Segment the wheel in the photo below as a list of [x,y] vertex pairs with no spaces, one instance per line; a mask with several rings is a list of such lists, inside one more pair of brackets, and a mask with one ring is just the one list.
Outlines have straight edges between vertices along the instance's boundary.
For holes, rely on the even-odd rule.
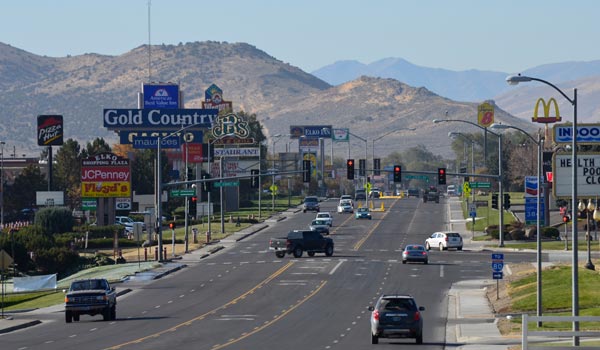
[[423,338],[422,333],[421,333],[417,335],[416,340],[416,344],[422,344],[423,342]]
[[378,339],[379,337],[375,335],[371,335],[371,344],[378,344]]
[[426,260],[425,259],[424,264],[428,264],[428,260]]
[[76,313],[73,313],[73,320],[77,322],[80,320],[80,315]]
[[443,245],[441,242],[439,245],[439,251],[443,251],[444,249]]
[[306,213],[308,211],[304,210],[303,209],[303,213]]
[[325,255],[329,257],[333,255],[334,251],[334,249],[332,245],[328,245],[326,248],[325,253]]
[[457,250],[462,251],[463,247],[461,246],[460,245],[457,249]]
[[71,323],[72,321],[72,312],[70,311],[65,311],[65,319],[66,323]]
[[116,320],[116,305],[113,305],[110,310],[110,319],[112,320]]
[[285,252],[281,251],[276,251],[276,257],[280,258],[284,258],[285,254]]
[[293,252],[293,256],[296,258],[300,258],[302,256],[303,252],[302,248],[300,247],[296,247]]
[[103,311],[102,314],[104,322],[105,321],[109,321],[110,319],[110,307],[106,307]]
[[426,242],[425,247],[428,252],[431,248],[428,242]]
[[312,257],[316,254],[315,253],[314,251],[310,251],[306,253],[308,254],[308,256]]
[[408,261],[404,260],[403,259],[402,264],[406,264],[407,262]]

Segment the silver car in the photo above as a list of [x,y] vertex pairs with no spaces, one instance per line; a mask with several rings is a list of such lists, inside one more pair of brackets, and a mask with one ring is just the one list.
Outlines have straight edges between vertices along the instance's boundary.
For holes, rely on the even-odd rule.
[[324,220],[314,219],[309,226],[310,231],[315,231],[320,233],[322,234],[329,235],[330,231],[329,230],[329,225],[327,221]]
[[455,248],[458,250],[463,250],[463,240],[459,233],[453,232],[441,231],[443,232],[434,232],[430,237],[426,239],[425,244],[426,249],[429,250],[433,248],[437,248],[441,251],[446,250],[450,248]]

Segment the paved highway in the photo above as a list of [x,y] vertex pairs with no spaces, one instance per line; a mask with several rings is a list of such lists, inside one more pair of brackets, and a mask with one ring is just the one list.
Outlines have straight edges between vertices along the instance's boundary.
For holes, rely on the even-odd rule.
[[[64,314],[59,312],[47,315],[47,321],[38,326],[4,335],[0,339],[3,349],[233,349],[272,349],[279,346],[288,349],[363,349],[368,347],[397,348],[398,344],[415,344],[413,339],[382,339],[379,345],[370,345],[368,305],[373,305],[380,293],[410,293],[427,310],[423,313],[425,325],[423,349],[445,349],[446,345],[447,293],[452,283],[460,280],[490,278],[490,252],[454,251],[430,251],[430,265],[400,263],[402,246],[411,243],[422,243],[433,231],[446,229],[446,204],[427,203],[414,199],[385,200],[386,212],[373,212],[373,220],[355,220],[351,214],[335,215],[331,237],[335,243],[334,257],[327,258],[322,253],[310,258],[306,254],[298,260],[290,256],[280,259],[267,249],[270,237],[284,237],[291,228],[307,228],[315,213],[299,213],[217,254],[202,260],[193,255],[186,256],[187,268],[159,280],[131,282],[119,287],[131,287],[133,291],[118,299],[117,321],[103,322],[100,317],[82,316],[80,322],[64,324]],[[531,254],[507,253],[504,259],[512,261],[533,261]],[[335,212],[337,201],[322,202],[322,210]]]

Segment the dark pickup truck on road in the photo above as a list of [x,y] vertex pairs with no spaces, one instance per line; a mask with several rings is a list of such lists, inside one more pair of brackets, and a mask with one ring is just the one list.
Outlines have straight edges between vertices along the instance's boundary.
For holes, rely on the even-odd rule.
[[67,323],[80,320],[80,315],[84,314],[93,316],[101,313],[104,321],[116,320],[116,293],[115,288],[110,286],[109,282],[105,279],[86,279],[73,281],[65,297],[65,319]]
[[424,190],[423,195],[423,202],[432,202],[439,203],[439,199],[440,195],[438,189],[434,186],[430,186],[429,188]]
[[269,249],[275,251],[275,253],[278,258],[282,258],[287,254],[292,254],[296,258],[300,258],[305,250],[311,258],[316,253],[325,253],[326,256],[332,256],[334,251],[334,244],[332,239],[323,237],[321,234],[315,231],[305,231],[295,230],[289,232],[286,238],[270,238]]

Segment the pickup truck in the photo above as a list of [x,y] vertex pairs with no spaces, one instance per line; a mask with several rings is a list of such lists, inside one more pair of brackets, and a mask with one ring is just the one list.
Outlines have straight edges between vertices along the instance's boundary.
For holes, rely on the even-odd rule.
[[103,321],[116,320],[116,293],[115,288],[110,286],[109,282],[105,279],[86,279],[73,281],[69,289],[66,293],[65,300],[65,319],[67,323],[80,320],[80,315],[84,314],[93,316],[99,314],[103,315]]
[[439,191],[433,185],[429,188],[424,190],[423,195],[423,202],[432,202],[439,203]]
[[275,253],[278,258],[282,258],[287,254],[292,254],[296,258],[300,258],[305,250],[310,257],[315,256],[315,253],[325,253],[326,256],[332,256],[334,251],[334,244],[332,239],[323,237],[320,233],[313,231],[295,230],[289,232],[286,238],[271,238],[269,244],[269,250],[275,251]]

